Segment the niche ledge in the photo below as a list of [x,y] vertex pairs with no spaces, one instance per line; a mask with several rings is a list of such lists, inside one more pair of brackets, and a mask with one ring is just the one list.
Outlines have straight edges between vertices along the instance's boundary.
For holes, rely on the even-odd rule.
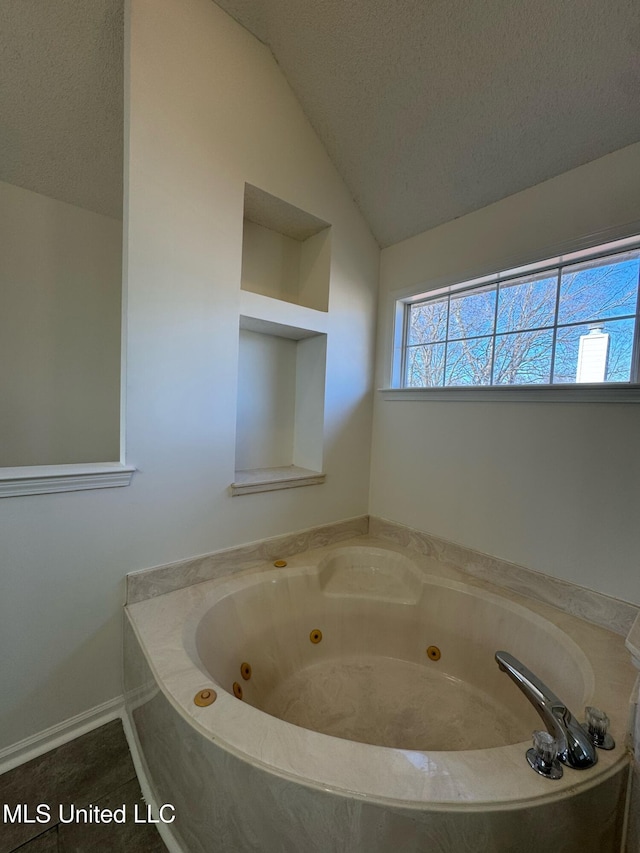
[[46,466],[30,466],[10,468],[0,468],[0,497],[10,497],[129,486],[136,469],[134,466],[129,466],[118,463],[98,463],[96,464],[77,464]]
[[235,472],[235,480],[230,487],[232,496],[236,496],[271,491],[293,488],[324,483],[326,478],[324,473],[291,465],[280,467],[260,468],[245,470],[239,470]]

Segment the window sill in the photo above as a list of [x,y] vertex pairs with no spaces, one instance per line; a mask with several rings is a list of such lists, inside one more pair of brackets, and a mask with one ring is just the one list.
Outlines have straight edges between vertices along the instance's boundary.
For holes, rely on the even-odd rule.
[[279,467],[243,470],[235,471],[236,481],[230,487],[232,496],[293,488],[324,483],[326,474],[295,466]]
[[123,465],[119,463],[98,463],[94,464],[77,464],[46,466],[33,466],[0,468],[0,497],[23,496],[128,486],[136,469],[132,466]]
[[596,403],[640,403],[640,384],[612,384],[606,386],[586,384],[575,385],[505,386],[414,388],[384,388],[378,390],[384,400],[395,401],[439,401],[460,402],[483,402]]

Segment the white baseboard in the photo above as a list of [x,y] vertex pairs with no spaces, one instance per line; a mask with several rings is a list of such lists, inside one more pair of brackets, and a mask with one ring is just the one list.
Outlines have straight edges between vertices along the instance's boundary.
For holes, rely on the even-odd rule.
[[6,748],[0,751],[0,775],[18,766],[113,720],[118,718],[122,718],[124,714],[124,696],[119,696],[86,711]]
[[[126,712],[124,712],[122,718],[124,730],[138,780],[145,802],[151,806],[152,813],[157,819],[158,809],[158,803],[147,773],[146,766],[134,727],[132,725]],[[185,853],[183,848],[176,839],[168,824],[160,822],[155,826],[169,853]]]

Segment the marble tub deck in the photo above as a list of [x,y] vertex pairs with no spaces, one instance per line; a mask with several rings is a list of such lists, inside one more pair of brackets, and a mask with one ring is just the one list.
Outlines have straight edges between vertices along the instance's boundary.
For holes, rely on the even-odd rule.
[[[469,582],[476,579],[545,603],[624,636],[629,635],[637,619],[637,631],[640,636],[640,610],[638,606],[440,538],[404,525],[375,516],[360,516],[350,519],[222,550],[185,560],[132,572],[127,575],[127,603],[131,604],[186,587],[243,571],[268,568],[271,562],[367,535],[407,550],[413,555],[427,558],[437,575],[436,563],[443,563],[447,571],[459,572],[460,579]],[[640,666],[640,651],[636,656]]]

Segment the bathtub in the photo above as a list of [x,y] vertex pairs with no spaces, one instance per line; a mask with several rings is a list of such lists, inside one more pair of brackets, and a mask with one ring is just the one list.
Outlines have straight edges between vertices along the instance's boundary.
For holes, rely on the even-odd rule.
[[[619,851],[629,762],[625,741],[634,675],[622,638],[551,607],[477,582],[463,582],[457,571],[363,535],[345,544],[296,555],[282,568],[266,567],[185,588],[126,607],[125,664],[127,712],[136,751],[156,803],[171,803],[177,818],[170,826],[175,850],[344,853],[504,851]],[[598,752],[598,763],[587,771],[565,768],[562,780],[546,780],[528,768],[524,755],[541,720],[516,686],[495,664],[494,652],[508,650],[541,678],[581,719],[585,704],[597,704],[609,714],[617,748]]]

